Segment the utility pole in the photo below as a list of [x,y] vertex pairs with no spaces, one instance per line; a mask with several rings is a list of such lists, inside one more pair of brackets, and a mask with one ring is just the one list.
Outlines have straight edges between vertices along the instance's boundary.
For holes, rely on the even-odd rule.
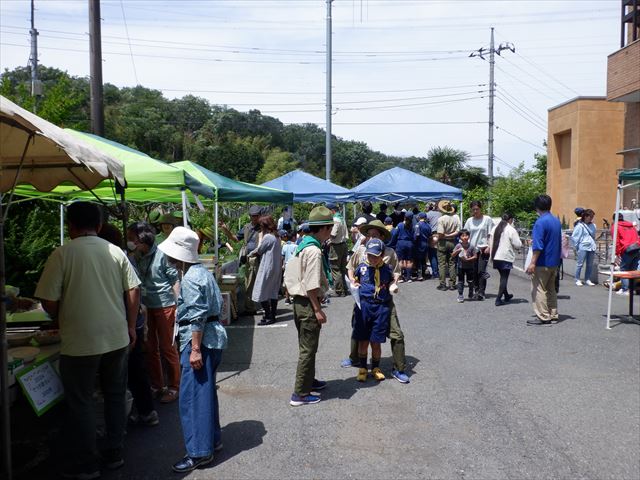
[[102,69],[101,38],[100,0],[89,0],[89,25],[90,47],[90,105],[91,129],[94,134],[104,136],[103,88]]
[[[503,50],[509,50],[515,54],[515,47],[509,42],[500,44],[497,49],[495,48],[494,35],[494,27],[491,27],[491,32],[489,52],[489,64],[490,68],[489,73],[489,112],[488,135],[488,172],[489,184],[493,186],[494,174],[493,176],[494,154],[494,119],[495,75],[494,71],[495,67],[495,54],[500,55]],[[468,57],[478,57],[485,61],[486,59],[484,56],[488,51],[484,47],[472,52]]]
[[332,152],[332,0],[326,0],[327,9],[326,28],[326,127],[325,163],[326,175],[326,180],[330,181],[331,174]]
[[34,98],[33,113],[37,113],[38,100],[42,93],[42,85],[38,77],[38,57],[37,40],[38,32],[35,26],[35,11],[34,0],[31,0],[31,27],[30,31],[31,43],[31,49],[29,61],[31,72],[31,94]]

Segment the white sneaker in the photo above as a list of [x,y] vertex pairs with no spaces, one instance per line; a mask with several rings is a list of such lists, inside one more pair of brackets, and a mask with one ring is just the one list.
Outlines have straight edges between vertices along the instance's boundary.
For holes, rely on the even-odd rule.
[[629,295],[629,292],[621,289],[616,292],[617,295],[625,296],[623,295]]
[[583,285],[582,281],[578,280],[576,282],[576,286],[583,286]]
[[593,281],[588,280],[584,283],[588,286],[595,286],[595,283],[591,282]]

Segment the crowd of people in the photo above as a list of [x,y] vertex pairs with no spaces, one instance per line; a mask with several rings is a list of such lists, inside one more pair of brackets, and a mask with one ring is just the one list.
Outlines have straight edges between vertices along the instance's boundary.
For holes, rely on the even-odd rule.
[[[208,233],[178,226],[180,219],[172,214],[151,215],[147,222],[133,222],[126,230],[126,251],[118,229],[102,222],[99,206],[79,201],[68,207],[67,220],[71,241],[55,250],[47,262],[36,291],[46,311],[59,324],[61,339],[60,373],[65,392],[67,419],[64,423],[62,474],[67,478],[98,478],[101,468],[118,468],[123,465],[122,451],[125,426],[125,396],[127,388],[132,392],[135,406],[128,421],[148,427],[160,422],[154,403],[178,401],[186,454],[173,465],[173,471],[184,473],[212,462],[214,452],[222,448],[215,375],[227,343],[226,331],[219,321],[222,297],[215,278],[200,261],[201,243]],[[491,264],[500,277],[496,306],[506,305],[514,296],[508,292],[508,277],[521,244],[510,214],[505,213],[497,223],[483,213],[481,201],[471,202],[471,217],[462,225],[453,202],[443,201],[426,205],[426,211],[402,209],[397,203],[389,216],[384,204],[376,216],[367,201],[349,230],[337,204],[313,207],[307,220],[298,224],[286,210],[277,222],[256,205],[249,209],[250,221],[236,235],[223,224],[219,225],[229,239],[243,241],[238,257],[244,269],[247,314],[263,313],[259,326],[276,322],[280,295],[292,306],[298,339],[298,361],[290,406],[317,404],[327,383],[317,377],[315,365],[321,331],[328,318],[324,306],[331,296],[354,295],[349,356],[340,365],[357,368],[356,381],[382,381],[387,377],[380,367],[381,345],[389,337],[393,361],[391,376],[405,385],[411,382],[406,370],[405,343],[394,300],[400,284],[436,278],[438,291],[456,290],[458,302],[484,300]],[[559,220],[550,213],[551,199],[543,194],[534,201],[539,217],[532,230],[532,258],[526,270],[531,274],[535,317],[529,324],[544,325],[558,321],[557,300],[554,287],[561,256],[561,229]],[[96,376],[105,402],[106,447],[98,456],[93,403]]]

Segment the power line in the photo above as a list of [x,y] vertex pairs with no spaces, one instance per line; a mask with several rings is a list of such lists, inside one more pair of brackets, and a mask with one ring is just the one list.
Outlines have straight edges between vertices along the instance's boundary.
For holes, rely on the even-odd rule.
[[500,71],[520,84],[524,85],[535,91],[540,94],[557,103],[557,98],[551,97],[546,93],[535,87],[523,80],[515,76],[503,69],[498,65],[495,67]]
[[500,88],[498,94],[504,95],[514,103],[520,106],[534,117],[540,121],[542,125],[546,125],[547,119],[537,114],[530,106],[509,93],[505,88]]
[[534,119],[520,109],[519,107],[511,105],[506,99],[499,96],[495,97],[522,118],[524,119],[537,128],[546,133],[547,131],[545,126],[539,124],[537,120]]
[[546,152],[546,148],[528,141],[517,135],[496,125],[496,129],[500,130],[522,141],[539,149]]
[[[527,71],[518,65],[511,61],[506,58],[503,59],[525,74],[530,77],[536,78],[536,76]],[[555,91],[560,94],[560,95],[565,96],[566,94],[558,89],[553,85],[551,85],[548,83],[539,78],[539,75],[537,78],[540,83],[549,88]]]
[[125,30],[130,53],[131,60],[135,79],[136,85],[140,85],[138,79],[132,47],[128,29],[123,0],[120,0],[120,3]]

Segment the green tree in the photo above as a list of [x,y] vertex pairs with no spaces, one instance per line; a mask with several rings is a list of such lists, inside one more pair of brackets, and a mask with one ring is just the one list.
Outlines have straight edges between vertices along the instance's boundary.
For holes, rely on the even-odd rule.
[[484,187],[488,186],[488,178],[482,169],[478,167],[471,167],[468,165],[469,157],[469,153],[446,146],[444,147],[434,147],[430,149],[427,155],[427,165],[419,172],[428,177],[464,190],[473,189],[477,187]]
[[285,174],[298,168],[299,163],[290,152],[284,152],[278,148],[268,151],[263,165],[256,177],[256,183],[261,184],[273,179],[277,178]]

